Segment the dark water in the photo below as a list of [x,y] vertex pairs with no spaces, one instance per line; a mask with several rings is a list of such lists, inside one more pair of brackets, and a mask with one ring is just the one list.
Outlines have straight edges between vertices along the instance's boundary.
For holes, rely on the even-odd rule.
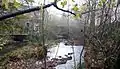
[[[48,56],[50,56],[50,58],[54,58],[60,56],[65,57],[65,53],[67,56],[68,53],[72,53],[73,51],[73,50],[72,46],[65,46],[64,43],[60,42],[62,43],[59,43],[59,49],[58,47],[58,46],[57,46],[48,50],[52,51],[49,53],[48,52]],[[72,57],[75,56],[75,57],[76,67],[78,62],[79,62],[80,58],[80,53],[83,47],[84,46],[74,46],[74,51],[75,53],[71,55]],[[59,65],[55,68],[58,69],[74,69],[74,58],[72,58],[73,59],[66,62],[68,63],[65,64]],[[83,57],[82,60],[83,62]]]

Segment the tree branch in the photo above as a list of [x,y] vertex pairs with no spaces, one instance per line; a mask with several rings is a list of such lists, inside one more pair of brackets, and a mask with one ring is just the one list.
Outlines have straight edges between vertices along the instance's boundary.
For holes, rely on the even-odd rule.
[[[40,10],[42,8],[40,7],[33,7],[35,8],[30,8],[25,10],[21,10],[16,12],[6,14],[2,16],[0,16],[0,21],[5,19],[19,15],[31,12]],[[50,4],[48,4],[42,7],[44,9],[49,7],[53,5],[55,7],[59,10],[64,11],[62,12],[67,12],[72,14],[75,15],[75,13],[71,12],[72,11],[62,9],[58,7],[56,2],[57,1],[53,2]]]
[[[33,7],[35,8],[30,8],[25,10],[21,10],[16,12],[10,13],[0,16],[0,21],[8,18],[15,17],[15,16],[23,14],[28,13],[35,11],[37,11],[41,9],[41,7]],[[68,10],[66,10],[62,9],[57,6],[57,1],[55,0],[55,1],[42,7],[43,9],[47,8],[51,6],[53,6],[57,9],[62,11],[65,12],[75,15],[77,15],[75,13]],[[87,11],[80,14],[85,14],[90,12],[93,11],[97,11],[101,9],[94,9],[96,10]]]
[[59,10],[61,10],[61,11],[70,13],[76,16],[76,14],[68,10],[65,10],[58,7],[56,3],[53,5],[53,6]]
[[[6,14],[2,16],[0,16],[0,21],[5,19],[19,15],[31,12],[40,10],[42,8],[40,7],[33,7],[35,8],[30,8],[25,10],[21,10],[16,12]],[[44,9],[49,7],[53,5],[54,3],[54,2],[50,4],[48,4],[42,7]]]
[[80,64],[80,69],[82,69],[82,57],[84,49],[84,47],[83,47],[80,54],[80,62],[79,60]]

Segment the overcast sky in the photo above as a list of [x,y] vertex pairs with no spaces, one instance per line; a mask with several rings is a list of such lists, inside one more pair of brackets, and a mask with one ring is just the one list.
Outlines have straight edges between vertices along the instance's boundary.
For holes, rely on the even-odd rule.
[[[48,8],[47,9],[50,14],[58,15],[56,16],[61,16],[61,15],[63,12],[59,10],[58,10],[52,6]],[[72,0],[69,0],[70,9],[74,4],[78,3],[77,4],[81,5],[86,1],[84,0],[75,0],[75,3],[72,2]],[[43,0],[33,0],[35,1],[34,5],[37,6],[40,4],[38,3],[43,3]],[[54,1],[55,0],[46,0],[46,4],[47,4]],[[66,5],[64,9],[68,9],[68,5]],[[62,8],[60,4],[60,3],[59,1],[58,6]]]

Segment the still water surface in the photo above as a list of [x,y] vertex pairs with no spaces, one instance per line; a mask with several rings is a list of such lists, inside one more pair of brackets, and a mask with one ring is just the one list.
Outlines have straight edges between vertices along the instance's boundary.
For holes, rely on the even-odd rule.
[[[63,42],[62,42],[57,45],[60,45],[49,49],[50,53],[48,53],[48,56],[50,56],[50,58],[54,58],[60,56],[65,57],[65,55],[69,54],[67,53],[72,53],[73,51],[73,50],[72,46],[65,46]],[[66,62],[68,63],[65,64],[59,65],[55,68],[58,69],[74,69],[74,59],[72,58],[73,59]],[[74,50],[75,54],[74,52],[76,64],[77,66],[78,61],[79,63],[80,57],[80,53],[83,47],[84,46],[74,46]],[[73,55],[71,55],[72,56],[73,58]],[[82,60],[83,62],[83,57]]]

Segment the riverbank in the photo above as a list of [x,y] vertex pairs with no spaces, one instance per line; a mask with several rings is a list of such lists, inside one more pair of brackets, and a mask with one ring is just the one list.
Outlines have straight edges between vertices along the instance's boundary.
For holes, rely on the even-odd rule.
[[[15,69],[13,68],[18,69],[15,67],[19,67],[17,68],[19,69],[20,66],[22,69],[24,69],[24,67],[25,65],[23,64],[29,63],[29,59],[31,61],[30,59],[34,60],[38,60],[39,59],[40,60],[44,58],[45,51],[44,51],[43,47],[35,44],[30,45],[32,44],[27,44],[29,45],[25,45],[24,47],[19,48],[15,50],[13,50],[5,54],[3,55],[5,56],[1,56],[0,59],[0,63],[1,67],[0,65],[1,68],[0,69],[7,69],[5,68],[9,69],[11,68]],[[22,66],[18,64],[22,64],[23,66]]]
[[[37,43],[28,42],[24,43],[14,42],[16,43],[12,43],[5,46],[0,52],[0,69],[7,69],[5,68],[9,69],[14,67],[16,68],[15,69],[17,69],[16,66],[19,69],[20,66],[22,69],[24,69],[24,67],[26,67],[27,64],[27,67],[30,67],[28,64],[32,63],[33,68],[35,66],[35,67],[39,65],[35,65],[35,61],[36,62],[38,61],[42,61],[43,57],[44,59],[44,55],[46,56],[48,56],[44,54],[47,53],[43,48],[43,46],[42,46]],[[48,48],[54,47],[56,45],[54,41],[49,41],[50,42],[46,42],[45,46],[46,44],[47,47]],[[32,62],[33,60],[34,62]],[[23,66],[21,66],[22,64]]]
[[[41,48],[43,47],[36,44],[30,44],[28,45],[27,45],[21,48],[15,50],[6,54],[5,55],[4,57],[0,58],[0,65],[2,65],[0,69],[7,69],[5,68],[10,69],[10,68],[17,69],[21,69],[19,68],[23,69],[25,68],[32,69],[39,69],[44,68],[44,62],[43,57],[44,59],[44,54],[45,54],[43,49]],[[52,45],[50,49],[50,46],[49,49],[48,49],[46,57],[47,57],[46,60],[47,68],[50,69],[56,69],[54,68],[59,69],[62,65],[63,69],[66,65],[71,64],[72,67],[73,65],[73,57],[72,48],[69,46],[65,46],[64,43],[59,43],[57,46],[56,43],[53,47]],[[79,46],[75,47],[76,62],[78,62],[79,58],[78,53],[79,55],[81,47]],[[66,68],[69,69],[73,69],[71,68]],[[58,47],[59,45],[59,49],[58,51]],[[55,56],[56,54],[56,58]],[[70,67],[69,65],[68,67]]]

